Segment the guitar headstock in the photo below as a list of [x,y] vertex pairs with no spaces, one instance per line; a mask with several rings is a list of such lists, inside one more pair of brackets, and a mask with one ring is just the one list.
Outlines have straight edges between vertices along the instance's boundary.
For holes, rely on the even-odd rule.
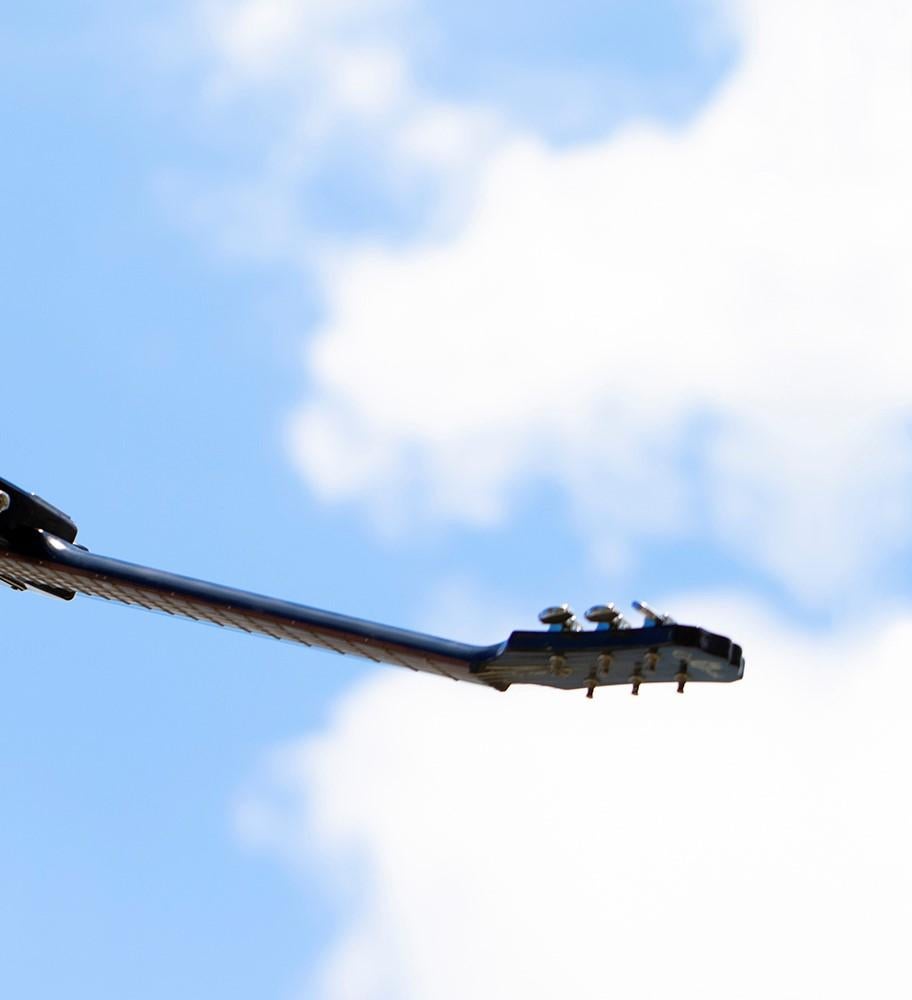
[[545,631],[519,631],[512,633],[495,658],[480,666],[479,675],[492,684],[532,683],[567,689],[585,688],[590,699],[596,687],[629,684],[635,696],[644,684],[675,683],[680,694],[690,682],[731,682],[743,677],[744,663],[741,647],[727,638],[695,626],[682,625],[639,600],[632,605],[643,617],[642,625],[634,628],[613,604],[595,605],[586,611],[584,618],[595,627],[586,630],[568,605],[557,605],[542,610],[538,619],[549,628]]

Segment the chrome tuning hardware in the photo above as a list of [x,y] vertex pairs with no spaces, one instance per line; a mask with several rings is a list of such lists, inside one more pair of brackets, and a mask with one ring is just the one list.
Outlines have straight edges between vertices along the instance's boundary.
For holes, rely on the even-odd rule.
[[562,632],[580,632],[582,628],[573,611],[567,604],[544,608],[538,615],[539,621],[549,627],[549,631]]
[[688,680],[687,665],[686,661],[682,661],[679,667],[679,671],[675,674],[674,679],[677,683],[677,693],[682,694],[684,693],[685,685]]
[[[595,688],[601,684],[603,680],[607,679],[611,669],[613,661],[613,653],[604,651],[597,655],[595,666],[590,673],[588,680],[586,698],[592,699]],[[607,627],[599,625],[600,628]]]
[[597,671],[595,668],[589,675],[587,683],[586,698],[591,699],[593,698],[595,689],[598,685],[598,678]]
[[623,616],[613,603],[593,605],[585,613],[584,618],[596,625],[596,630],[615,630],[629,628],[630,624]]
[[2,490],[0,490],[0,513],[4,512],[10,507],[11,501],[9,494]]
[[675,624],[674,620],[671,616],[660,613],[644,602],[640,601],[632,601],[632,607],[643,615],[644,618],[643,627],[651,627]]
[[563,654],[552,654],[549,659],[549,669],[552,675],[562,678],[570,677],[572,670],[567,661],[567,657]]

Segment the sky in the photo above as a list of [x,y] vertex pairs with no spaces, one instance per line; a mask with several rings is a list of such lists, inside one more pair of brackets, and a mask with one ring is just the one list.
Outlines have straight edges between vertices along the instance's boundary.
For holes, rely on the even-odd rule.
[[912,202],[912,14],[895,0],[676,0],[483,5],[442,0],[88,0],[24,5],[0,18],[3,398],[3,474],[68,511],[93,551],[472,642],[499,641],[550,603],[649,600],[678,618],[728,634],[744,645],[748,668],[741,684],[582,695],[512,689],[503,695],[100,605],[1,593],[5,621],[0,733],[0,991],[11,996],[441,1000],[459,997],[907,997],[911,984],[903,947],[912,893],[905,657],[911,635]]

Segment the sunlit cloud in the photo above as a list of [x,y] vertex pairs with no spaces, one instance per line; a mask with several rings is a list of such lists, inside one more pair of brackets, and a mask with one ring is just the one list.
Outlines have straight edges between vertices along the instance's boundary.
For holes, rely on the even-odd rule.
[[[256,184],[220,193],[220,204],[264,220],[262,246],[317,279],[323,318],[304,343],[304,399],[288,424],[289,453],[312,491],[395,532],[413,524],[506,526],[516,498],[542,482],[561,493],[582,545],[597,563],[634,559],[645,542],[682,538],[707,542],[813,605],[869,581],[910,542],[912,237],[909,43],[912,14],[900,3],[740,1],[724,8],[739,40],[740,62],[701,111],[681,126],[635,121],[594,142],[559,148],[487,109],[442,103],[417,87],[403,33],[408,7],[342,5],[330,27],[312,28],[310,5],[252,1],[213,8],[253,19],[253,27],[213,31],[213,100],[284,93],[282,128]],[[515,688],[505,695],[386,671],[341,698],[323,732],[274,751],[237,803],[237,829],[248,843],[308,872],[320,864],[349,908],[309,994],[332,1000],[390,997],[635,997],[906,996],[902,930],[909,923],[911,815],[901,795],[909,682],[897,667],[912,635],[909,617],[814,636],[745,600],[694,598],[670,603],[678,617],[715,627],[744,643],[749,666],[743,683],[688,691],[599,692],[594,700]],[[344,134],[366,143],[394,182],[431,170],[439,188],[413,238],[325,239],[300,224],[297,201],[314,151]],[[471,586],[458,585],[445,601],[472,610]]]
[[226,255],[269,260],[305,270],[310,277],[338,252],[336,227],[346,230],[343,210],[336,207],[333,224],[326,220],[325,194],[320,189],[343,165],[350,185],[364,184],[375,201],[402,207],[426,190],[424,221],[444,226],[452,220],[488,151],[499,144],[504,129],[499,114],[490,108],[448,101],[425,92],[416,84],[412,54],[416,3],[412,0],[199,0],[180,23],[190,37],[207,120],[228,144],[237,143],[243,153],[223,170],[198,175],[175,169],[162,180],[164,199],[179,220],[197,230]]
[[[912,162],[908,45],[912,27],[906,6],[889,0],[868,4],[751,2],[705,5],[739,37],[740,62],[704,108],[683,127],[634,122],[599,142],[557,150],[488,108],[460,105],[423,92],[415,80],[411,35],[421,6],[405,0],[355,0],[329,5],[302,0],[211,0],[201,6],[198,24],[210,95],[229,112],[246,99],[270,118],[267,144],[252,175],[199,185],[185,214],[209,225],[224,248],[302,266],[322,297],[322,322],[305,339],[306,398],[289,423],[289,451],[311,490],[328,501],[353,505],[385,531],[415,522],[502,525],[525,487],[541,482],[558,486],[591,558],[607,569],[628,563],[645,540],[700,537],[810,603],[822,603],[852,584],[869,587],[890,556],[907,548],[912,530],[909,378],[912,308],[912,208],[905,192]],[[330,236],[309,215],[308,187],[340,148],[398,198],[427,182],[436,194],[424,203],[424,226],[410,242]]]
[[707,520],[714,539],[808,600],[820,600],[875,570],[883,556],[908,542],[912,449],[909,438],[912,306],[912,208],[906,193],[912,158],[908,15],[891,2],[859,9],[854,4],[746,5],[742,64],[699,116],[681,130],[634,124],[600,143],[558,151],[529,136],[510,135],[485,163],[473,204],[457,233],[395,249],[374,245],[339,254],[325,270],[326,320],[307,346],[308,399],[292,423],[291,450],[309,484],[328,500],[360,502],[382,522],[394,510],[407,522],[415,517],[496,524],[506,517],[516,485],[552,480],[562,487],[584,537],[607,527],[623,538],[689,535]]
[[504,694],[384,671],[340,700],[323,732],[276,751],[238,802],[238,827],[249,844],[310,871],[319,864],[333,890],[349,901],[343,931],[307,994],[330,1000],[523,996],[527,998],[685,995],[712,998],[788,996],[906,996],[911,985],[902,940],[910,916],[912,812],[902,794],[908,749],[905,709],[912,682],[897,668],[912,637],[910,620],[821,639],[796,631],[754,607],[705,597],[691,606],[735,629],[750,653],[746,679],[736,686],[695,686],[681,698],[670,687],[646,688],[636,700],[620,689],[600,690],[591,704],[577,693],[514,689]]

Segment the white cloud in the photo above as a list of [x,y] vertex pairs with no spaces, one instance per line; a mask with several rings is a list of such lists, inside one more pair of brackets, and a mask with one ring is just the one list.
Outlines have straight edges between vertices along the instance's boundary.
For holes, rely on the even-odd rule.
[[695,687],[681,698],[669,686],[643,691],[637,700],[617,689],[599,691],[591,704],[578,694],[512,689],[507,695],[384,671],[343,698],[323,733],[278,751],[242,801],[241,818],[248,840],[297,864],[327,866],[344,884],[354,905],[311,993],[327,1000],[490,998],[688,997],[721,998],[907,996],[912,986],[904,940],[912,909],[911,812],[907,795],[909,672],[901,669],[912,637],[909,616],[881,629],[856,625],[824,640],[797,632],[751,607],[703,600],[699,619],[723,623],[746,645],[749,672],[739,685]]
[[[479,166],[477,194],[458,231],[405,247],[363,246],[334,254],[323,270],[326,319],[307,349],[308,396],[294,420],[290,438],[295,459],[311,486],[328,499],[358,501],[382,520],[394,509],[406,524],[418,511],[433,518],[492,523],[506,515],[512,490],[537,478],[561,483],[585,536],[688,533],[707,505],[714,537],[809,600],[827,598],[909,540],[912,455],[909,440],[912,308],[912,153],[909,7],[889,0],[790,4],[760,1],[738,5],[743,49],[741,64],[700,115],[682,130],[635,124],[598,143],[559,152],[532,137],[506,131]],[[706,477],[691,476],[677,457],[685,443],[698,455]]]
[[355,163],[378,191],[405,202],[416,188],[433,187],[437,195],[432,213],[437,225],[445,223],[463,201],[477,162],[498,142],[503,128],[498,115],[490,109],[449,102],[422,92],[413,79],[416,3],[411,0],[197,0],[182,27],[188,34],[204,79],[203,96],[212,120],[220,122],[224,140],[240,142],[239,168],[191,180],[182,174],[162,186],[178,217],[190,220],[228,254],[279,260],[310,271],[332,255],[331,228],[315,223],[311,214],[321,176],[338,168],[339,162]]
[[[699,116],[678,130],[639,123],[600,142],[560,151],[479,109],[441,104],[416,88],[403,31],[406,6],[357,0],[333,6],[294,0],[244,0],[212,7],[213,98],[263,93],[278,122],[261,177],[243,189],[240,226],[233,191],[221,200],[236,236],[310,268],[316,262],[325,297],[325,321],[305,350],[308,394],[290,428],[291,450],[309,484],[329,500],[358,503],[383,525],[417,516],[494,525],[508,514],[513,493],[536,479],[559,483],[587,540],[705,532],[811,601],[823,599],[870,572],[909,538],[912,225],[908,6],[888,0],[753,0],[729,4],[742,39],[741,63]],[[329,1000],[598,997],[907,997],[911,983],[903,952],[910,913],[912,815],[904,796],[910,675],[901,668],[912,634],[909,615],[881,631],[861,624],[815,639],[755,610],[719,602],[714,619],[746,646],[749,673],[739,686],[597,694],[594,702],[540,691],[490,692],[387,671],[344,696],[323,733],[275,752],[238,806],[238,827],[248,840],[298,866],[327,865],[354,903],[313,992]],[[316,150],[344,129],[377,141],[374,168],[407,179],[418,164],[439,173],[449,226],[410,246],[317,244],[296,223],[296,203]],[[619,557],[599,540],[589,542],[597,559]],[[457,583],[449,603],[467,599]]]
[[347,107],[368,113],[378,113],[395,99],[403,71],[403,57],[398,47],[383,39],[398,15],[411,5],[405,0],[340,0],[328,3],[317,0],[207,0],[199,6],[198,28],[210,59],[216,89],[235,93],[244,88],[258,87],[307,91],[313,105],[335,99],[337,112]]

